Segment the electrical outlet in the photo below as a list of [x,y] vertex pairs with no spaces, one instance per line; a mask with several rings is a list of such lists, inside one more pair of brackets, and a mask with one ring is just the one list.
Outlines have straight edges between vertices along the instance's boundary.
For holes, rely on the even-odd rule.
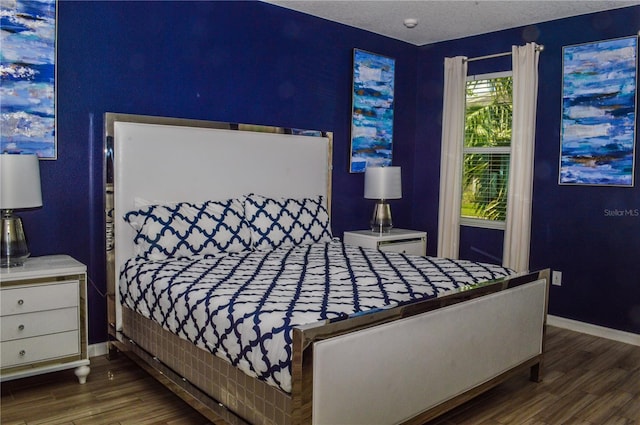
[[553,271],[552,274],[552,285],[561,286],[562,284],[562,272],[560,271]]

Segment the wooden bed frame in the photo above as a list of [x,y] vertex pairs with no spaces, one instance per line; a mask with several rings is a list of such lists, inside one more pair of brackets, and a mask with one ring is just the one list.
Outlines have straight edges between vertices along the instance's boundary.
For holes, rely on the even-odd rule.
[[118,114],[106,114],[105,178],[110,356],[119,351],[128,355],[215,424],[422,424],[504,381],[515,373],[529,369],[531,380],[541,381],[549,279],[549,270],[523,274],[477,285],[438,298],[412,303],[332,322],[305,325],[293,329],[292,390],[290,395],[244,374],[217,357],[181,339],[119,304],[116,274],[121,264],[133,254],[133,233],[121,216],[133,208],[136,197],[152,201],[198,201],[236,197],[252,192],[270,196],[295,197],[325,195],[330,212],[331,192],[332,134],[319,132],[314,138],[281,129],[210,122]]

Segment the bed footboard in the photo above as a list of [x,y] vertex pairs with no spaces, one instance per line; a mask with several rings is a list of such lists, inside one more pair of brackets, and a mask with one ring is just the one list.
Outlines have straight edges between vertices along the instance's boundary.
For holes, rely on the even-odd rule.
[[517,371],[530,367],[532,380],[540,381],[547,307],[548,271],[523,276],[459,293],[452,296],[380,312],[346,321],[297,330],[295,339],[302,354],[294,360],[294,367],[301,373],[299,382],[294,382],[294,423],[331,424],[415,423],[420,424],[441,414],[500,383]]

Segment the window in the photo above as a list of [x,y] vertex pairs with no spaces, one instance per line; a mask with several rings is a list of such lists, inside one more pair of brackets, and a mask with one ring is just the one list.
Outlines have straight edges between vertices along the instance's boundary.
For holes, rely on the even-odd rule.
[[501,229],[505,227],[512,127],[512,72],[499,73],[467,77],[466,92],[465,133],[463,151],[463,163],[461,213],[461,224],[472,226]]

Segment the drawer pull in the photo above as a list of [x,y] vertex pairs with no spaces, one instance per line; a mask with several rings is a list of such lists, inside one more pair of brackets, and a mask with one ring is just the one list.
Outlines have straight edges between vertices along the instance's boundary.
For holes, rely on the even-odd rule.
[[23,299],[19,299],[17,303],[19,304],[17,305],[22,305],[24,304],[24,300]]
[[23,331],[25,327],[23,324],[21,324],[18,326],[18,330],[20,331]]
[[19,353],[20,356],[23,357],[26,355],[26,351],[25,350],[21,350]]

